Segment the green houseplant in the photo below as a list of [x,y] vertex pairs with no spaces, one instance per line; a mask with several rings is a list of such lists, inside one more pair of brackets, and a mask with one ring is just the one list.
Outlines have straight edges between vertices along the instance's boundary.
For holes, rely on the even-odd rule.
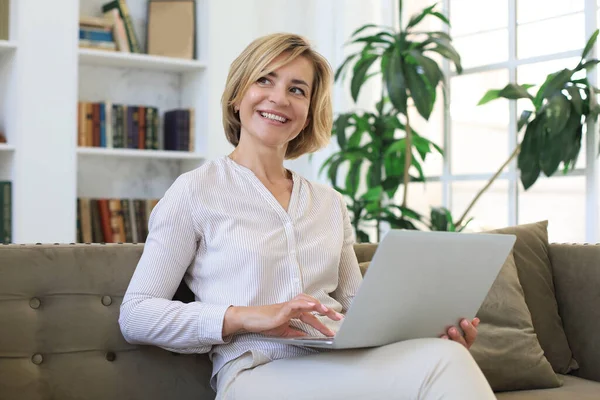
[[[458,230],[448,210],[441,208],[432,208],[430,217],[426,218],[407,206],[408,184],[412,181],[425,181],[422,165],[429,153],[443,151],[440,147],[422,136],[412,128],[409,113],[411,101],[421,118],[428,120],[436,102],[438,88],[445,89],[445,78],[439,65],[431,56],[435,54],[453,63],[458,74],[462,71],[460,56],[452,45],[450,35],[441,31],[420,31],[418,27],[425,17],[437,18],[449,26],[448,18],[436,10],[434,4],[412,17],[405,26],[399,29],[369,24],[360,27],[351,35],[349,43],[361,49],[348,56],[336,72],[335,81],[344,80],[351,69],[350,89],[353,100],[357,102],[362,86],[371,78],[380,77],[382,85],[381,99],[376,103],[374,111],[355,111],[337,115],[332,133],[337,139],[339,151],[329,157],[322,166],[333,186],[346,197],[358,241],[369,241],[368,234],[360,228],[363,221],[375,221],[379,242],[380,222],[388,222],[392,228],[416,229],[417,222],[432,230]],[[400,185],[404,189],[402,202],[398,205],[392,201]],[[338,170],[343,166],[348,170],[343,184],[338,183]],[[402,26],[402,0],[398,0],[399,20]]]
[[487,91],[479,102],[480,105],[499,98],[515,99],[526,99],[530,101],[531,109],[522,111],[517,123],[517,133],[525,128],[523,138],[508,158],[476,196],[455,224],[460,226],[481,195],[486,191],[509,163],[516,157],[521,182],[525,190],[529,189],[542,173],[548,177],[552,176],[562,164],[562,172],[566,174],[574,168],[579,155],[584,127],[588,122],[597,120],[600,109],[596,96],[600,89],[591,84],[586,77],[578,78],[574,77],[592,69],[600,62],[598,59],[588,57],[597,39],[599,31],[597,29],[588,40],[577,64],[574,68],[566,68],[549,74],[542,85],[538,89],[534,95],[529,92],[536,85],[511,83],[500,89],[492,89]]

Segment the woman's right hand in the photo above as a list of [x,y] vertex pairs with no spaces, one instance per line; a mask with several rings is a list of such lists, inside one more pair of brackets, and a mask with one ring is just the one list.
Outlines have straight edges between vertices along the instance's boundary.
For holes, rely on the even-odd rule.
[[223,338],[240,331],[257,333],[261,333],[268,336],[285,337],[291,337],[306,336],[306,333],[290,326],[289,321],[293,319],[298,319],[311,326],[327,336],[332,336],[336,334],[325,326],[312,312],[316,312],[326,316],[335,321],[343,320],[343,315],[323,305],[316,299],[305,294],[301,294],[286,302],[263,306],[231,307],[226,311],[223,329]]

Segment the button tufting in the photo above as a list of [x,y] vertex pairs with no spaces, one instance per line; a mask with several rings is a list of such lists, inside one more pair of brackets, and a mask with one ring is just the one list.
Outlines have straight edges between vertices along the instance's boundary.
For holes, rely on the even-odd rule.
[[41,302],[39,298],[33,297],[35,298],[30,299],[30,300],[29,304],[32,309],[37,309],[40,307],[41,303]]
[[43,358],[41,354],[36,353],[36,354],[33,355],[31,359],[34,364],[39,365],[43,362]]
[[104,295],[101,300],[103,305],[106,306],[110,306],[112,303],[112,298],[110,296]]
[[114,361],[116,358],[116,354],[113,352],[107,352],[105,355],[106,360],[110,362]]

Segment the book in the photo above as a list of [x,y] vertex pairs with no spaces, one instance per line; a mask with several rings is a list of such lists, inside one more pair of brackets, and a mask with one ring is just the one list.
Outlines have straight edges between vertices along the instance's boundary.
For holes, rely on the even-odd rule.
[[117,49],[122,52],[129,53],[131,52],[126,29],[123,20],[120,16],[118,8],[114,8],[105,12],[105,19],[109,20],[113,25],[113,33],[114,39],[117,45]]
[[148,0],[147,37],[147,53],[154,55],[179,58],[184,59],[196,59],[196,5],[195,0]]
[[134,53],[142,53],[140,45],[136,35],[134,29],[129,9],[125,1],[126,0],[115,0],[105,3],[102,7],[102,12],[105,14],[111,10],[116,9],[119,11],[119,15],[124,23],[130,50]]
[[0,40],[9,40],[10,32],[10,0],[0,0]]

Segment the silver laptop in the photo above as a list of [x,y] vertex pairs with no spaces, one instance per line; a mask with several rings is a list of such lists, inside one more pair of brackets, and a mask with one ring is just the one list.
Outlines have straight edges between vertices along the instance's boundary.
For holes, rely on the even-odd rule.
[[390,230],[379,244],[361,285],[335,337],[316,337],[278,338],[264,336],[265,340],[295,345],[337,349],[371,347],[379,346],[410,339],[439,337],[452,325],[457,326],[462,318],[473,319],[480,307],[508,256],[516,239],[515,235],[480,233],[463,233]]

